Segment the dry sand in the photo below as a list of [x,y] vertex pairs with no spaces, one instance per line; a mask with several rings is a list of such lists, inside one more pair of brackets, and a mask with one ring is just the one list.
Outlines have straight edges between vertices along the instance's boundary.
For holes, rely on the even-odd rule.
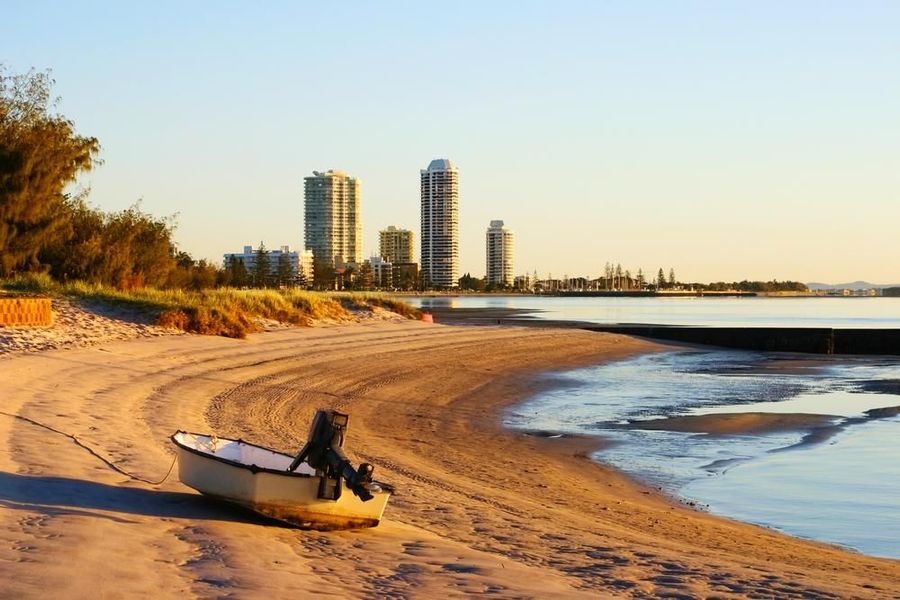
[[69,299],[52,299],[53,321],[52,326],[30,326],[0,327],[0,359],[24,352],[37,352],[54,349],[88,346],[119,340],[166,335],[182,335],[182,331],[155,326],[147,315],[136,311],[94,304],[88,308]]
[[77,435],[81,442],[126,470],[151,480],[163,478],[174,456],[167,437],[178,428],[236,436],[288,451],[298,449],[316,407],[338,407],[352,413],[347,447],[352,458],[376,464],[376,476],[397,486],[381,526],[364,531],[320,533],[283,528],[206,500],[171,478],[158,487],[134,481],[115,471],[69,439],[22,420],[0,416],[0,598],[153,598],[457,597],[484,593],[493,597],[551,597],[805,598],[900,597],[900,562],[870,558],[694,511],[585,458],[595,441],[573,438],[548,439],[505,431],[498,425],[501,409],[532,394],[538,386],[535,372],[579,366],[661,348],[651,343],[609,334],[530,328],[453,327],[375,321],[367,324],[272,331],[240,340],[185,335],[112,342],[92,347],[24,354],[0,362],[0,409]]

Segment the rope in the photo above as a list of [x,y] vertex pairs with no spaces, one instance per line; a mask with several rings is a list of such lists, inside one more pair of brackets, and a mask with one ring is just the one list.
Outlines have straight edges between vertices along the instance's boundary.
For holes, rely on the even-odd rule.
[[171,474],[177,459],[177,455],[175,456],[165,476],[160,481],[152,481],[133,474],[126,470],[120,467],[114,462],[99,453],[93,448],[80,440],[77,435],[68,433],[30,418],[20,415],[8,413],[4,411],[0,411],[2,415],[23,421],[42,428],[71,439],[74,443],[85,450],[104,463],[113,470],[131,479],[151,485],[159,485],[166,481]]

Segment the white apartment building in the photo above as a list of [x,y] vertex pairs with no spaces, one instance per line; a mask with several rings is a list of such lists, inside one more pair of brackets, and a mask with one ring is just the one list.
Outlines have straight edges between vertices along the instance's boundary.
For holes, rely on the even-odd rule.
[[299,274],[302,281],[307,285],[311,285],[314,280],[314,256],[312,250],[306,249],[299,253]]
[[488,285],[505,286],[512,286],[514,282],[513,267],[513,240],[514,236],[512,231],[504,226],[504,220],[492,220],[486,232],[486,281]]
[[393,287],[393,266],[391,261],[378,256],[372,256],[369,261],[373,272],[373,278],[375,286],[381,288],[389,288]]
[[360,180],[339,171],[330,170],[326,172],[313,171],[313,176],[304,178],[304,238],[305,248],[312,251],[316,262],[331,267],[340,267],[347,264],[361,264],[363,259],[362,236],[362,226],[360,206]]
[[436,159],[431,162],[426,170],[421,170],[421,267],[424,278],[428,285],[440,288],[452,288],[458,286],[459,273],[458,210],[458,171],[449,159]]
[[[296,279],[302,275],[307,282],[312,282],[313,272],[313,256],[311,251],[296,252],[288,244],[272,250],[267,250],[268,256],[270,273],[276,273],[284,255],[291,266],[291,272]],[[253,274],[256,268],[256,261],[258,250],[249,245],[244,245],[242,253],[225,253],[223,262],[224,268],[228,269],[233,258],[240,261],[244,266],[248,273]]]

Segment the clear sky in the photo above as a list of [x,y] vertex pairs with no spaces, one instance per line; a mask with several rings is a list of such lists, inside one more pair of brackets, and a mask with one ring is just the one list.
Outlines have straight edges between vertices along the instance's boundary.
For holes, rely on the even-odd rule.
[[0,59],[13,72],[51,68],[64,113],[80,132],[100,138],[105,164],[84,180],[92,187],[92,201],[104,209],[122,209],[142,197],[144,210],[157,215],[179,213],[177,239],[194,257],[216,259],[247,244],[302,246],[302,178],[315,170],[340,169],[362,178],[365,250],[377,250],[377,230],[393,224],[419,231],[419,172],[432,158],[449,157],[460,169],[461,272],[484,273],[484,232],[491,219],[503,219],[516,233],[516,272],[599,276],[606,261],[649,272],[674,267],[680,281],[704,281],[739,278],[838,282],[858,278],[880,283],[900,283],[900,2],[639,2],[635,1],[537,2],[64,2],[4,1]]

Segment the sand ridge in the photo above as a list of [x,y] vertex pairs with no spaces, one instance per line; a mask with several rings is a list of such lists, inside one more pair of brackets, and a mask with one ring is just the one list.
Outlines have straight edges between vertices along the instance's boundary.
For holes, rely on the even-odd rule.
[[536,371],[569,368],[663,348],[652,343],[614,335],[532,328],[448,327],[411,322],[362,324],[273,331],[238,340],[187,335],[115,342],[93,347],[22,355],[0,363],[1,408],[75,434],[129,471],[153,480],[163,474],[173,458],[168,436],[177,428],[235,436],[287,451],[300,447],[315,407],[337,407],[351,412],[348,454],[376,465],[376,476],[397,486],[381,527],[358,532],[314,533],[279,527],[201,498],[173,478],[156,487],[126,479],[65,438],[11,418],[0,419],[0,596],[42,598],[47,589],[60,590],[61,597],[273,597],[327,595],[342,597],[461,597],[483,592],[493,597],[895,597],[900,595],[900,562],[870,558],[687,509],[586,458],[596,442],[579,438],[549,439],[504,431],[498,422],[502,409],[532,394],[542,383]]

